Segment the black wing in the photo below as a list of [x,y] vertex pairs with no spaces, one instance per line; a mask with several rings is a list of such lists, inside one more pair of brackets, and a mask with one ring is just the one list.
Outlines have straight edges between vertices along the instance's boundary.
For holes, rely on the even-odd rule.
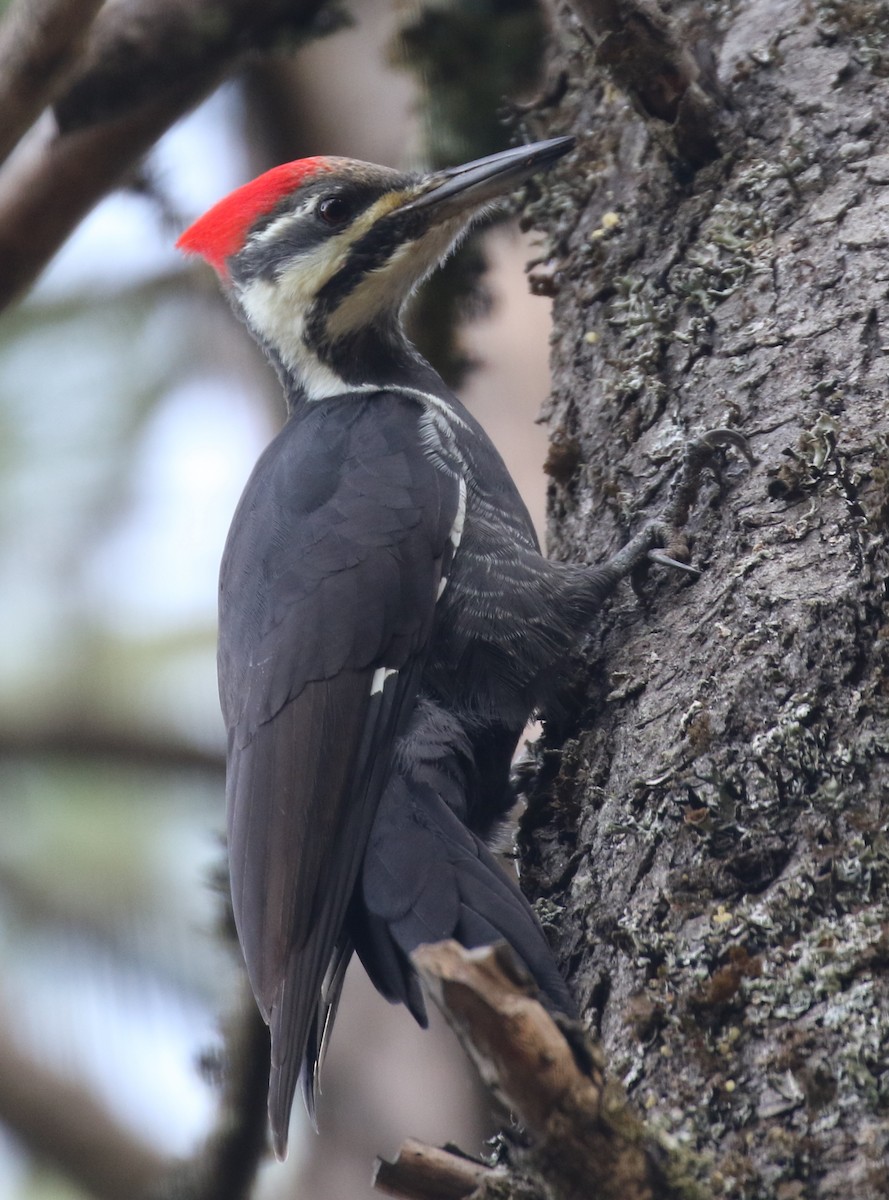
[[467,806],[467,777],[472,768],[470,745],[455,719],[425,701],[417,710],[410,728],[397,745],[394,766],[376,815],[358,887],[349,916],[349,926],[356,949],[376,987],[391,1000],[405,1003],[421,1024],[425,1024],[425,1009],[418,981],[407,956],[420,944],[454,938],[468,949],[505,940],[523,962],[553,1009],[576,1017],[576,1009],[545,936],[526,898],[480,839],[460,820]]
[[283,1152],[292,1097],[317,1016],[326,972],[332,961],[389,764],[392,743],[412,710],[440,581],[451,549],[449,538],[460,502],[458,478],[436,467],[425,457],[417,428],[420,407],[401,397],[380,393],[321,402],[294,416],[258,462],[235,516],[223,560],[220,585],[219,677],[223,711],[229,731],[227,794],[230,868],[234,914],[252,988],[272,1035],[272,1075],[269,1104],[276,1149]]

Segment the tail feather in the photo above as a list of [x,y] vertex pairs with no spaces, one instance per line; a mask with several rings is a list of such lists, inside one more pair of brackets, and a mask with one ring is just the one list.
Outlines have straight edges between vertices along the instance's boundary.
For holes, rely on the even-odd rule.
[[353,953],[352,944],[347,938],[336,948],[323,982],[312,1026],[307,1040],[299,1082],[305,1107],[313,1126],[317,1129],[316,1110],[316,1098],[320,1091],[320,1075],[329,1045],[330,1037],[338,1008],[347,969]]
[[420,944],[454,938],[468,949],[505,940],[539,986],[543,1001],[552,1009],[573,1017],[577,1011],[544,933],[528,901],[479,836],[463,824],[472,765],[468,738],[454,719],[428,703],[419,704],[407,732],[398,741],[342,930],[330,924],[339,915],[328,909],[301,948],[292,952],[283,984],[268,1016],[272,1035],[272,1065],[269,1096],[269,1112],[276,1155],[284,1157],[293,1092],[300,1084],[308,1113],[314,1119],[318,1079],[352,951],[356,950],[375,987],[390,1001],[404,1003],[421,1025],[427,1024],[424,998],[409,956]]
[[[286,1155],[290,1117],[294,1094],[299,1080],[314,1079],[315,1060],[308,1066],[310,1053],[323,1041],[323,1030],[319,1030],[319,1019],[325,1007],[321,998],[322,982],[328,971],[329,946],[333,940],[322,927],[313,932],[305,946],[292,952],[278,997],[269,1014],[271,1038],[271,1063],[268,1106],[273,1145],[276,1156],[282,1161]],[[310,1082],[307,1109],[314,1123],[314,1091]],[[303,1081],[304,1096],[307,1087]]]
[[406,998],[417,981],[408,957],[419,944],[454,938],[469,949],[504,940],[521,959],[552,1009],[574,1016],[577,1010],[554,958],[554,954],[527,899],[480,838],[463,824],[457,814],[466,811],[466,775],[458,768],[465,744],[458,726],[451,743],[442,738],[442,724],[451,720],[428,705],[419,708],[420,719],[434,723],[434,737],[425,738],[418,720],[398,746],[397,771],[389,779],[376,816],[350,918],[350,928],[357,952],[376,987],[388,998],[415,1006]]

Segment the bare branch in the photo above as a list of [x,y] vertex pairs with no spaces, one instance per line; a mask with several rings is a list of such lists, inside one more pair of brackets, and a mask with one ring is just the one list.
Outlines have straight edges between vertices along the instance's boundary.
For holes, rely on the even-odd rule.
[[4,161],[12,149],[62,87],[82,51],[89,27],[104,0],[14,0],[5,13],[0,30],[0,111],[4,115],[0,130],[0,162]]
[[226,1056],[223,1091],[216,1128],[191,1161],[174,1170],[151,1194],[151,1200],[187,1197],[191,1200],[248,1200],[259,1164],[268,1147],[267,1097],[269,1073],[269,1032],[261,1018],[244,976],[239,1001],[229,1020],[225,1038]]
[[269,1036],[245,980],[241,996],[226,1030],[225,1082],[216,1127],[206,1143],[189,1161],[166,1159],[119,1124],[91,1093],[22,1053],[0,1024],[0,1119],[36,1159],[50,1163],[97,1200],[183,1200],[247,1200],[267,1143],[266,1102],[269,1066]]
[[463,1200],[475,1193],[483,1181],[505,1176],[505,1172],[488,1167],[479,1162],[448,1150],[430,1146],[413,1139],[407,1139],[402,1145],[394,1163],[378,1158],[372,1186],[377,1190],[398,1200]]
[[56,104],[57,127],[49,121],[40,124],[0,172],[0,309],[27,288],[80,221],[107,192],[120,184],[165,130],[216,86],[246,52],[273,44],[284,35],[306,34],[325,0],[193,0],[185,6],[178,0],[121,0],[105,7],[93,25],[82,70]]
[[206,750],[175,738],[172,734],[155,734],[137,729],[115,729],[106,724],[72,717],[46,721],[26,726],[0,725],[0,758],[36,756],[76,759],[102,759],[130,766],[146,767],[159,770],[193,770],[220,777],[224,774],[225,760],[223,751]]
[[452,940],[418,948],[411,957],[428,990],[467,1050],[492,1092],[517,1115],[533,1139],[532,1163],[558,1200],[663,1200],[677,1195],[659,1163],[664,1154],[629,1107],[619,1089],[605,1080],[598,1056],[582,1038],[580,1027],[571,1030],[573,1045],[541,1004],[529,994],[529,985],[517,978],[514,961],[504,946],[468,951]]
[[170,1163],[122,1126],[91,1093],[24,1054],[8,1036],[5,1026],[0,1026],[0,1119],[37,1159],[49,1162],[98,1200],[135,1200],[146,1193],[170,1167]]

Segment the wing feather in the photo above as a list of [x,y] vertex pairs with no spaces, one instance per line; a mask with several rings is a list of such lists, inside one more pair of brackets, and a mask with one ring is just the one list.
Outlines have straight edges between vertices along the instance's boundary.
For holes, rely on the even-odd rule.
[[229,731],[228,813],[233,909],[251,983],[273,1039],[270,1112],[277,1151],[283,1153],[292,1096],[301,1071],[309,1105],[323,1028],[339,994],[333,972],[333,1006],[323,998],[325,977],[343,952],[343,925],[381,793],[390,770],[392,745],[410,717],[431,631],[438,584],[449,553],[449,535],[459,503],[459,482],[426,459],[417,430],[420,407],[402,397],[382,394],[321,403],[290,421],[259,462],[234,519],[220,577],[219,691]]
[[[359,690],[351,673],[309,685],[271,721],[261,725],[249,743],[234,754],[228,778],[229,858],[234,910],[251,984],[264,1017],[267,1021],[280,989],[282,964],[287,962],[291,947],[305,944],[314,912],[319,880],[328,849],[343,819],[343,808],[349,801],[357,748],[365,725],[370,689],[370,672],[358,673],[365,686]],[[332,748],[323,763],[317,751],[320,746]]]

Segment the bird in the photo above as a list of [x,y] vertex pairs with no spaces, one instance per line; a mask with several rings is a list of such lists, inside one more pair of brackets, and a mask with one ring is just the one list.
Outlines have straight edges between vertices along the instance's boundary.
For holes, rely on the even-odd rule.
[[528,511],[503,461],[483,429],[408,338],[402,316],[409,296],[495,201],[574,150],[575,138],[564,136],[518,146],[456,167],[415,174],[338,157],[309,157],[274,167],[221,200],[183,232],[176,245],[212,265],[233,305],[276,369],[286,399],[287,421],[260,457],[234,514],[219,573],[218,678],[227,735],[227,832],[233,913],[252,991],[270,1033],[269,1117],[275,1153],[285,1156],[292,1104],[298,1085],[313,1120],[320,1069],[348,963],[356,953],[378,991],[425,1023],[425,1002],[409,955],[422,943],[454,938],[468,948],[506,941],[552,1011],[574,1017],[576,1007],[534,911],[488,847],[515,802],[509,767],[528,719],[553,697],[570,656],[610,592],[664,538],[651,522],[612,557],[596,565],[550,561],[542,554]]

